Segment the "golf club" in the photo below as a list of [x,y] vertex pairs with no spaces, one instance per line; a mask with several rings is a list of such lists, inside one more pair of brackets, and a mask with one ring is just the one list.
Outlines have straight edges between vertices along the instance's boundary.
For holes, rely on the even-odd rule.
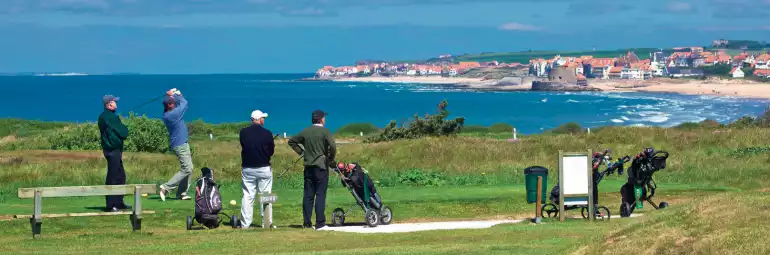
[[146,102],[132,108],[127,112],[132,112],[146,105],[156,101],[166,96],[165,92],[164,94],[150,100]]
[[299,160],[303,158],[304,154],[303,152],[297,159],[293,161],[293,163],[282,172],[277,178],[281,178],[296,164]]

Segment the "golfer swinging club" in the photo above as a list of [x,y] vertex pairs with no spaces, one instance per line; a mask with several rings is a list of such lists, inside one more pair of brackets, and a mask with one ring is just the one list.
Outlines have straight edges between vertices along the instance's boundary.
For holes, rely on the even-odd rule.
[[190,182],[189,178],[192,172],[193,165],[190,148],[188,142],[188,130],[183,118],[185,113],[188,108],[188,103],[179,90],[175,88],[166,92],[167,97],[163,99],[164,111],[162,119],[168,130],[170,141],[170,146],[175,153],[181,165],[180,171],[173,176],[167,183],[160,185],[160,191],[159,193],[161,200],[165,201],[169,191],[178,188],[177,193],[177,198],[181,200],[189,200],[190,198],[187,194]]

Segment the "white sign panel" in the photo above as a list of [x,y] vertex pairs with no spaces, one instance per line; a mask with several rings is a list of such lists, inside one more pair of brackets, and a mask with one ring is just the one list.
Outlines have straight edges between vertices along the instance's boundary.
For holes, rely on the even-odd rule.
[[[589,193],[589,185],[588,174],[590,170],[588,169],[589,159],[586,155],[580,155],[578,156],[567,156],[563,157],[563,177],[564,187],[563,185],[564,195],[583,195]],[[584,202],[587,204],[588,200]]]

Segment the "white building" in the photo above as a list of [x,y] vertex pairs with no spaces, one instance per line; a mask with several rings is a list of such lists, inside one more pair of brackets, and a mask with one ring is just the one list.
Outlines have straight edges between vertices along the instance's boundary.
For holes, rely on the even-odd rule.
[[734,78],[743,78],[745,77],[745,73],[742,71],[741,67],[735,67],[730,71],[730,75]]

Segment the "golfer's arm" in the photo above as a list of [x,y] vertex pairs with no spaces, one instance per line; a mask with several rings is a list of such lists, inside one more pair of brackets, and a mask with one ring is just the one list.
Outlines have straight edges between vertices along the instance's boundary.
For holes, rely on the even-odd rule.
[[272,133],[268,133],[269,135],[270,136],[266,139],[270,139],[269,140],[267,147],[267,151],[270,157],[272,157],[274,154],[275,144],[273,139]]
[[330,147],[328,158],[329,156],[329,160],[333,160],[336,159],[336,144],[330,132],[327,132],[326,138],[328,145],[329,143],[329,149]]
[[304,141],[304,139],[302,135],[302,133],[299,134],[289,139],[288,144],[298,155],[302,155],[304,151],[303,150],[303,149],[298,145]]
[[180,115],[183,115],[186,111],[188,108],[188,103],[186,99],[182,96],[180,95],[175,96],[176,99],[179,103],[180,113],[181,111]]
[[127,127],[123,124],[119,118],[120,117],[115,116],[115,119],[109,123],[109,126],[113,128],[121,139],[125,139],[129,136],[129,131]]

